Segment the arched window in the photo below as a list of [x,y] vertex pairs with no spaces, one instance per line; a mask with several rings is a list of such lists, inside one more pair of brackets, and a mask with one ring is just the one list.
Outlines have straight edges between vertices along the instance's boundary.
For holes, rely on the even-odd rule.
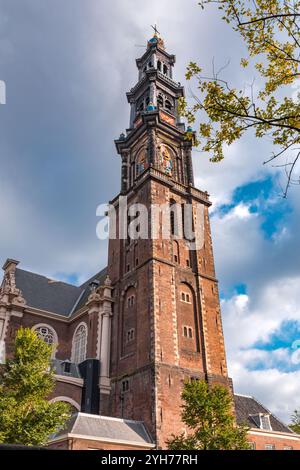
[[78,364],[82,362],[86,359],[87,337],[87,327],[85,323],[80,323],[74,333],[73,337],[72,346],[72,360],[71,362]]
[[168,68],[165,64],[163,67],[163,73],[166,75],[168,75]]
[[172,109],[172,103],[168,100],[166,100],[165,103],[165,108],[169,111],[173,110]]
[[173,262],[180,264],[178,263],[180,263],[179,246],[178,242],[175,239],[173,242]]
[[157,102],[159,106],[163,106],[164,102],[163,97],[160,93],[158,96]]
[[33,329],[41,339],[43,339],[48,345],[52,347],[52,359],[56,358],[55,357],[56,350],[58,343],[58,339],[56,331],[53,328],[46,324],[38,324],[33,327]]
[[157,64],[157,68],[160,72],[162,68],[162,66],[161,61],[158,61]]

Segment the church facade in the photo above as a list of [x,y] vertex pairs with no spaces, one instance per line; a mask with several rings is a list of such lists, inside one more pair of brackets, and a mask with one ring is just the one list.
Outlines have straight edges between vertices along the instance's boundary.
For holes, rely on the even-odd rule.
[[[217,281],[215,273],[209,216],[210,203],[208,193],[195,188],[192,161],[193,131],[181,123],[178,111],[178,100],[185,95],[183,87],[173,79],[175,56],[168,53],[160,36],[156,33],[148,42],[146,52],[137,60],[138,82],[127,94],[130,110],[129,128],[115,143],[121,162],[121,192],[109,203],[115,214],[114,224],[119,235],[109,239],[108,266],[79,287],[63,283],[20,269],[18,261],[9,258],[3,266],[4,274],[0,292],[0,359],[2,363],[12,356],[15,333],[20,326],[33,328],[47,342],[53,346],[53,365],[55,369],[56,387],[50,399],[70,402],[75,414],[68,428],[54,439],[53,444],[61,448],[123,448],[163,448],[171,434],[186,431],[180,418],[181,390],[186,379],[205,379],[209,384],[218,383],[225,385],[233,392],[232,383],[228,376]],[[250,420],[250,427],[258,431],[248,438],[255,443],[264,436],[272,432],[277,446],[300,448],[299,438],[261,405],[235,396],[237,418],[244,422]],[[164,238],[162,221],[158,215],[158,232],[156,237],[151,236],[153,217],[148,218],[147,227],[135,223],[135,236],[120,236],[120,228],[124,223],[122,200],[126,200],[125,226],[134,220],[137,214],[134,208],[142,206],[152,215],[154,207],[170,207],[170,237]],[[197,227],[197,217],[202,214],[202,242],[196,250],[191,238],[184,236],[185,209],[189,205],[192,226]],[[184,234],[178,237],[178,226]]]

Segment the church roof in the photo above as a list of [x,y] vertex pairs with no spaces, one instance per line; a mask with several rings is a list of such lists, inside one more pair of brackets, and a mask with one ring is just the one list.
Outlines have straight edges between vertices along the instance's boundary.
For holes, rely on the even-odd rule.
[[80,287],[83,289],[84,293],[81,297],[76,307],[75,311],[76,311],[83,307],[87,301],[90,293],[89,285],[94,281],[96,280],[98,281],[100,286],[103,285],[107,275],[107,267],[103,269],[88,280],[83,284]]
[[17,268],[15,272],[16,283],[16,287],[21,290],[26,302],[27,306],[38,309],[54,313],[68,318],[72,312],[84,306],[90,293],[89,285],[91,281],[97,279],[103,285],[107,271],[107,267],[80,286],[76,286],[63,282],[50,279],[44,276]]
[[248,396],[236,394],[234,396],[237,423],[240,425],[246,425],[252,428],[259,428],[258,421],[254,417],[260,414],[265,414],[269,415],[272,431],[278,432],[289,433],[293,433],[290,429],[275,416],[264,406],[252,396]]
[[80,436],[84,436],[87,438],[101,440],[108,442],[121,442],[133,445],[147,446],[151,447],[153,446],[153,442],[143,423],[143,422],[88,414],[79,412],[73,415],[67,423],[66,427],[58,433],[52,436],[52,441],[63,437],[67,435]]

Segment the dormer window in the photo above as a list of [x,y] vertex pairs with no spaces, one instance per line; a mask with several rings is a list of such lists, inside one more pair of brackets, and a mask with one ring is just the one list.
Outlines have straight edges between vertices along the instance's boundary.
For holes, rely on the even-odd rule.
[[258,428],[265,430],[272,430],[271,424],[270,421],[270,415],[266,413],[257,413],[259,414],[251,415],[250,415],[253,420]]

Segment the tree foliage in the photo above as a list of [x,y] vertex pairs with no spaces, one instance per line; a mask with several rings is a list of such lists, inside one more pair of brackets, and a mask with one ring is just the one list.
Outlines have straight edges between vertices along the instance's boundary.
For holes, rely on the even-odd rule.
[[246,439],[247,427],[237,427],[232,411],[232,398],[228,390],[224,386],[218,385],[209,386],[205,381],[192,381],[186,382],[182,394],[182,420],[187,426],[188,430],[188,434],[175,435],[167,442],[169,450],[229,450],[248,449],[249,446]]
[[295,432],[299,434],[300,434],[300,411],[296,410],[295,409],[294,413],[291,418],[292,420],[292,422],[289,427]]
[[16,334],[14,358],[8,362],[0,379],[0,443],[31,445],[44,445],[51,434],[59,430],[70,416],[70,409],[68,404],[60,402],[50,403],[47,399],[54,387],[55,381],[50,365],[51,355],[52,350],[35,332],[27,328],[20,328]]
[[247,57],[241,58],[241,67],[248,67],[253,62],[260,80],[260,91],[255,93],[253,85],[248,91],[244,86],[239,89],[231,87],[229,83],[220,77],[220,72],[213,71],[212,76],[204,75],[201,67],[194,62],[190,63],[185,77],[189,80],[193,77],[197,79],[199,92],[194,97],[196,102],[189,108],[184,98],[180,105],[181,112],[188,120],[190,124],[194,123],[199,110],[204,112],[204,120],[200,123],[198,143],[202,146],[202,150],[212,153],[212,161],[218,162],[224,158],[224,144],[229,145],[241,138],[248,130],[253,129],[258,138],[270,138],[276,150],[266,162],[272,161],[278,166],[284,167],[287,175],[287,183],[284,193],[286,197],[290,184],[299,184],[299,179],[294,178],[296,165],[300,157],[300,92],[294,98],[290,88],[300,77],[300,0],[203,0],[200,4],[204,9],[209,4],[217,4],[223,19],[227,23],[239,34],[247,49]]

